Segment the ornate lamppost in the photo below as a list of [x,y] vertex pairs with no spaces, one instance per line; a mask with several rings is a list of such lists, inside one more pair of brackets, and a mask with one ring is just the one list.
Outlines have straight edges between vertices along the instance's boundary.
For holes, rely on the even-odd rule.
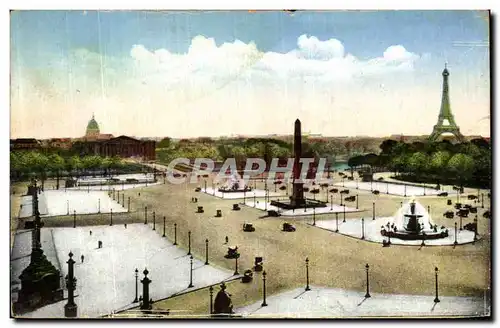
[[209,264],[208,257],[208,246],[209,240],[207,239],[205,240],[206,250],[205,248],[206,252],[205,256],[206,258],[205,265],[208,265]]
[[155,230],[155,211],[153,211],[153,230]]
[[343,206],[343,222],[345,223],[346,222],[346,218],[345,203]]
[[372,220],[375,220],[375,201],[373,201],[372,204]]
[[77,306],[74,300],[74,292],[76,288],[76,284],[77,280],[74,276],[74,266],[75,262],[72,258],[74,254],[70,251],[69,255],[69,259],[66,263],[68,264],[68,273],[66,277],[66,285],[68,292],[68,300],[67,305],[66,303],[64,307],[65,313],[65,317],[73,317],[71,318],[77,317]]
[[210,314],[213,314],[213,287],[211,286],[209,287],[210,303]]
[[307,256],[305,260],[306,266],[306,284],[305,291],[309,291],[310,290],[309,281],[309,260]]
[[339,232],[338,225],[338,214],[336,211],[335,215],[336,219],[335,217],[336,221],[336,228],[335,232],[339,233],[337,232]]
[[370,298],[371,296],[369,292],[369,266],[367,263],[365,267],[366,271],[366,291],[365,298]]
[[235,259],[235,270],[233,274],[234,275],[239,275],[238,268],[238,259],[240,255],[239,251],[237,254],[236,252]]
[[138,270],[136,267],[135,272],[135,297],[133,303],[137,303],[139,301],[138,298]]
[[193,286],[193,257],[191,254],[190,259],[190,282],[188,286],[188,288],[192,288]]
[[457,222],[454,223],[455,231],[455,236],[454,245],[456,246],[458,244],[457,239],[457,234],[458,236],[457,229]]
[[437,267],[435,267],[435,296],[434,303],[436,303],[440,302],[438,295],[438,273],[439,271]]
[[174,223],[174,241],[173,245],[177,245],[177,223]]
[[364,218],[361,219],[362,229],[362,234],[361,239],[363,240],[365,239],[364,232]]
[[114,225],[113,224],[113,211],[114,210],[110,209],[110,226]]
[[76,228],[76,210],[74,210],[73,217],[73,228]]
[[313,206],[313,226],[317,225],[316,224],[315,213],[315,209]]
[[262,275],[263,283],[263,301],[261,305],[262,307],[269,305],[266,302],[266,275],[267,275],[265,270],[264,270]]
[[165,231],[166,229],[166,218],[167,217],[163,216],[163,233],[162,237],[166,237]]
[[188,251],[187,255],[191,255],[191,231],[188,231]]
[[147,224],[147,206],[145,206],[144,211],[144,220],[145,218],[144,224]]

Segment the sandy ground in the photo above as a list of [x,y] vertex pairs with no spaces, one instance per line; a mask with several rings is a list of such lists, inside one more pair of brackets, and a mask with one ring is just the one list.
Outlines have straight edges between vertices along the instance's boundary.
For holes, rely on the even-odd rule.
[[[125,197],[131,197],[132,213],[115,218],[119,222],[144,222],[144,207],[147,206],[148,220],[151,221],[151,212],[155,210],[158,226],[162,229],[164,215],[166,219],[166,231],[169,239],[173,240],[173,224],[177,223],[177,240],[181,247],[187,248],[187,232],[192,231],[192,250],[199,258],[205,255],[205,239],[209,239],[211,262],[222,267],[233,269],[236,261],[223,258],[228,249],[223,240],[228,236],[230,245],[238,245],[241,255],[239,262],[240,271],[253,266],[254,256],[264,257],[264,267],[268,274],[268,296],[305,285],[305,258],[309,257],[311,284],[360,291],[364,289],[364,264],[369,263],[371,267],[371,288],[374,293],[420,295],[432,295],[434,291],[434,266],[440,267],[440,293],[444,296],[473,296],[484,297],[490,285],[490,220],[482,217],[483,212],[489,208],[489,200],[485,195],[485,208],[479,208],[479,230],[483,238],[474,244],[463,245],[456,247],[431,247],[423,248],[399,246],[384,248],[379,244],[354,239],[310,226],[307,219],[285,218],[297,227],[297,232],[289,233],[280,231],[284,218],[272,218],[258,219],[263,214],[260,210],[243,206],[240,212],[231,210],[234,201],[219,199],[193,190],[204,185],[200,183],[183,185],[162,184],[145,188],[125,190]],[[155,309],[180,309],[187,315],[206,315],[208,308],[208,289],[197,291],[153,304]],[[369,191],[351,190],[351,195],[359,194],[359,207],[370,215],[375,200],[377,216],[391,216],[397,209],[404,198],[390,195],[374,195]],[[254,303],[261,298],[260,275],[256,274],[252,284],[228,283],[228,290],[232,294],[234,307],[240,307]],[[450,226],[455,220],[443,218],[442,213],[453,208],[445,204],[447,198],[427,196],[418,200],[425,206],[430,206],[436,224]],[[78,225],[98,224],[108,219],[102,215],[79,216]],[[47,218],[46,225],[70,225],[72,218],[53,220]],[[253,222],[256,232],[242,232],[243,222]],[[323,189],[316,199],[323,199],[330,195]],[[346,213],[347,219],[360,217],[359,213]],[[203,206],[206,211],[202,214],[195,213],[197,206]],[[219,218],[213,217],[217,209],[222,210],[223,216]],[[339,195],[335,194],[333,203],[340,204]],[[335,217],[326,215],[316,220],[333,219]],[[471,217],[463,220],[463,224],[474,221]],[[191,197],[198,197],[198,203],[191,203]],[[263,188],[264,184],[260,181],[256,187]],[[475,190],[465,190],[476,195]]]

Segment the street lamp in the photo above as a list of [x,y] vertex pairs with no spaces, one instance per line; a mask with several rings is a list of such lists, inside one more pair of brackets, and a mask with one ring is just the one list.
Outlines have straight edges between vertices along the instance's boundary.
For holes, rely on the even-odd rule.
[[375,201],[373,201],[372,206],[372,220],[375,220]]
[[457,245],[458,244],[457,239],[457,233],[458,235],[457,230],[457,222],[454,223],[455,231],[455,238],[454,245]]
[[163,220],[163,233],[162,237],[166,237],[165,231],[166,225],[166,218],[164,215]]
[[236,253],[235,258],[235,270],[233,274],[234,275],[239,275],[238,268],[238,259],[240,255],[239,253]]
[[310,290],[309,281],[309,260],[307,256],[305,260],[306,266],[306,286],[305,291],[309,291]]
[[147,206],[145,206],[144,211],[144,217],[145,219],[144,224],[147,224]]
[[266,271],[263,271],[262,277],[263,281],[263,304],[262,302],[261,306],[267,306],[268,304],[266,302]]
[[366,291],[365,298],[370,298],[371,296],[369,292],[369,266],[367,263],[365,267],[366,271],[366,281],[367,279],[366,286]]
[[346,215],[345,208],[345,204],[343,204],[343,221],[345,224],[346,220]]
[[211,286],[209,287],[210,303],[210,314],[214,313],[213,312],[213,287]]
[[362,234],[361,239],[363,240],[365,239],[364,232],[364,218],[361,219],[362,229]]
[[155,228],[155,211],[153,211],[153,230],[157,230]]
[[76,228],[76,210],[74,210],[73,217],[73,227]]
[[435,267],[435,296],[434,303],[436,303],[440,302],[440,301],[438,297],[438,273],[439,271],[437,267]]
[[191,231],[188,231],[188,251],[187,255],[191,255]]
[[100,197],[98,200],[98,213],[100,213]]
[[315,213],[315,209],[313,206],[313,226],[317,225],[316,224]]
[[177,245],[177,223],[174,223],[174,241],[173,245]]
[[473,239],[474,243],[477,239],[478,226],[478,222],[477,213],[474,219],[474,223],[475,227],[474,232],[474,241]]
[[193,286],[193,257],[191,254],[190,259],[190,282],[188,286],[188,288],[194,287]]
[[113,224],[113,212],[111,208],[110,210],[110,226],[114,225]]
[[359,194],[356,194],[356,209],[359,209]]
[[130,197],[128,197],[128,201],[127,208],[128,212],[130,212]]
[[133,303],[137,303],[138,301],[138,270],[136,267],[135,272],[135,298],[133,302]]
[[336,219],[336,228],[335,232],[339,233],[337,232],[339,232],[338,225],[338,214],[336,211],[335,215]]
[[333,210],[333,195],[330,196],[331,202],[331,210]]
[[208,265],[209,264],[208,259],[208,246],[209,240],[207,239],[205,240],[206,248],[206,258],[205,265]]

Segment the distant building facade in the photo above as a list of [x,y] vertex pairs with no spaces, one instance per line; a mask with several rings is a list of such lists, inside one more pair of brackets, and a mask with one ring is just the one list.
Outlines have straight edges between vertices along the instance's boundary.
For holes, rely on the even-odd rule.
[[11,139],[10,142],[10,149],[11,151],[24,150],[40,150],[42,147],[41,143],[37,139],[31,138],[19,138],[17,139]]
[[76,141],[73,145],[73,149],[81,155],[97,155],[107,157],[117,156],[123,158],[139,158],[148,161],[154,161],[156,157],[156,142],[152,140],[139,140],[126,136],[121,136],[105,140],[82,140]]

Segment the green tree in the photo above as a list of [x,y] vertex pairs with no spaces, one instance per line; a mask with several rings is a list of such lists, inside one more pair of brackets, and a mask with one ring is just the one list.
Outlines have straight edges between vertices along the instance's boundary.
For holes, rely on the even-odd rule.
[[451,156],[449,152],[445,151],[436,151],[438,152],[433,153],[430,158],[429,167],[430,172],[436,175],[437,177],[437,183],[439,184],[441,180],[440,178],[446,176],[448,171],[448,167],[447,165],[449,160]]
[[54,153],[48,156],[48,161],[49,169],[56,174],[56,188],[59,189],[60,176],[61,172],[61,171],[65,169],[65,160],[59,155]]
[[457,183],[458,182],[459,187],[463,187],[463,183],[471,178],[472,174],[474,170],[474,161],[472,157],[468,155],[459,153],[450,158],[448,165],[449,169],[451,173],[455,174]]
[[168,149],[170,149],[172,145],[171,140],[171,138],[167,137],[165,137],[158,143],[157,148]]
[[407,164],[407,168],[410,173],[416,176],[420,176],[428,171],[428,167],[429,159],[427,155],[425,153],[421,152],[414,152],[409,158]]

